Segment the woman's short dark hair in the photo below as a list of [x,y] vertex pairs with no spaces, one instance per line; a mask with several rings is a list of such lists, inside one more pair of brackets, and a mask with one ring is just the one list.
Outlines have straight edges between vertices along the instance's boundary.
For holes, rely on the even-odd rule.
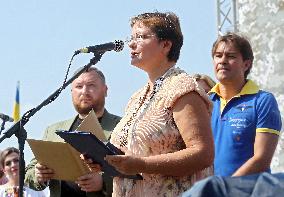
[[211,53],[212,57],[214,57],[214,55],[217,49],[218,45],[222,42],[229,43],[229,42],[231,43],[238,49],[242,56],[243,60],[251,60],[251,64],[247,71],[245,73],[245,78],[247,78],[248,74],[249,74],[252,67],[253,62],[254,58],[253,51],[250,43],[248,39],[243,36],[240,35],[232,32],[227,32],[225,35],[221,36],[219,36],[217,40],[214,42]]
[[181,31],[179,19],[174,13],[170,12],[160,13],[162,12],[154,12],[150,13],[144,13],[131,18],[131,27],[133,27],[137,22],[142,24],[151,29],[152,32],[156,34],[157,38],[160,40],[168,40],[172,42],[172,46],[167,56],[169,61],[172,61],[177,62],[177,61],[179,57],[181,48],[183,44],[183,36]]

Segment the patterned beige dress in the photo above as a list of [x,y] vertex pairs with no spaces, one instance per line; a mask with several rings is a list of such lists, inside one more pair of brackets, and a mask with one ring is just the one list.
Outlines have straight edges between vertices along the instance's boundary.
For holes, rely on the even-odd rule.
[[[199,88],[195,80],[183,71],[178,68],[173,67],[155,82],[153,90],[148,98],[146,98],[147,92],[150,89],[148,84],[133,95],[128,104],[125,115],[113,131],[110,141],[116,146],[123,150],[126,155],[132,155],[144,157],[174,152],[186,148],[179,131],[176,126],[173,118],[172,109],[173,104],[178,98],[191,91],[198,92],[208,105],[208,113],[211,113],[211,104],[205,92]],[[114,178],[113,196],[141,197],[147,196],[151,197],[162,196],[177,196],[191,187],[193,183],[212,174],[212,167],[197,172],[191,176],[176,177],[157,174],[151,174],[141,173],[143,180],[134,180],[117,177]]]

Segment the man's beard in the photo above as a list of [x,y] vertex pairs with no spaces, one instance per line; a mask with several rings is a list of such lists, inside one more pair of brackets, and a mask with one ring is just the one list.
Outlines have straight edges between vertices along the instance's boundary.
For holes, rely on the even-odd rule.
[[93,109],[95,113],[99,112],[100,111],[104,108],[104,104],[102,101],[101,103],[97,103],[95,106],[95,104],[87,106],[82,107],[80,104],[74,104],[74,107],[78,113],[82,115],[86,115]]

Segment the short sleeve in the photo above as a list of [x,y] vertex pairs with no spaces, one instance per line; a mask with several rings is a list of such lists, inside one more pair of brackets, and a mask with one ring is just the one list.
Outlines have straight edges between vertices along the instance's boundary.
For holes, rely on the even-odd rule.
[[256,124],[257,129],[263,128],[268,129],[272,129],[278,131],[280,131],[282,126],[281,117],[277,102],[275,98],[271,93],[265,92],[261,94],[260,95],[259,101],[257,104],[257,126]]
[[172,107],[177,100],[177,99],[190,92],[193,91],[197,92],[203,99],[204,101],[207,105],[210,112],[212,108],[212,104],[208,96],[202,88],[200,88],[196,81],[186,73],[182,73],[175,76],[172,76],[166,83],[163,91],[167,91],[167,93],[163,95],[167,95],[165,103],[165,107],[168,108]]

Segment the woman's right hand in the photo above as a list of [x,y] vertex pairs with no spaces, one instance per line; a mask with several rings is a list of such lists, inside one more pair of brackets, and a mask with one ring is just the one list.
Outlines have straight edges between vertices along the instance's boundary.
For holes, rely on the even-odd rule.
[[43,183],[48,181],[53,178],[54,174],[54,171],[46,166],[39,163],[38,162],[35,166],[35,176],[37,180],[39,183]]
[[80,157],[87,165],[89,169],[93,172],[94,172],[98,173],[102,171],[101,166],[99,164],[95,163],[94,162],[92,159],[83,154],[81,154]]

